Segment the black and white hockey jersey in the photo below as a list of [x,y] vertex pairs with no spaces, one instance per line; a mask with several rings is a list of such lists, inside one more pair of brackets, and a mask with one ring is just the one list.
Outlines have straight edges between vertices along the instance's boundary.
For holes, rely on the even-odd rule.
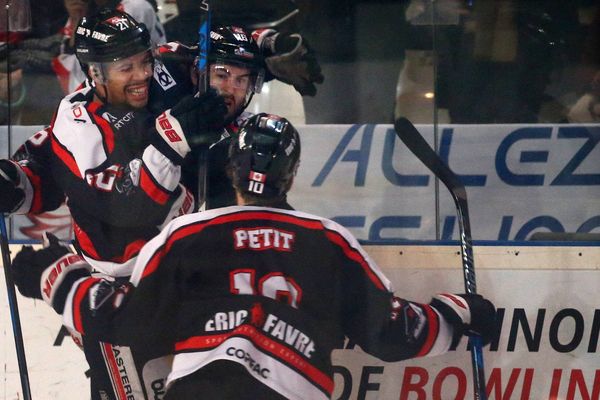
[[[74,223],[75,238],[82,253],[95,269],[111,276],[129,276],[134,259],[143,244],[158,233],[163,225],[175,216],[193,211],[194,201],[190,185],[179,184],[182,179],[181,167],[175,165],[149,144],[148,132],[154,125],[153,116],[173,106],[183,96],[194,91],[189,75],[189,55],[167,59],[167,63],[157,62],[151,83],[150,112],[119,109],[94,101],[94,85],[87,80],[80,89],[65,97],[60,103],[50,126],[29,138],[12,157],[19,167],[20,182],[27,198],[16,212],[20,214],[34,214],[55,210],[66,198]],[[161,47],[163,54],[176,54],[179,45],[174,44]]]
[[[66,290],[59,290],[67,299],[52,303],[58,312],[62,312],[65,325],[89,337],[120,345],[135,344],[137,352],[151,354],[141,358],[150,359],[169,349],[175,354],[168,378],[168,383],[180,393],[202,393],[202,385],[212,385],[207,379],[191,382],[185,379],[217,364],[234,375],[241,373],[253,378],[255,388],[243,387],[246,398],[266,387],[288,399],[329,399],[334,387],[330,356],[332,351],[343,346],[344,338],[348,337],[365,351],[385,361],[393,361],[443,353],[451,346],[452,328],[433,307],[404,300],[394,297],[390,282],[348,231],[333,221],[298,211],[250,206],[234,206],[183,216],[174,220],[141,250],[127,290],[106,290],[106,282],[91,277],[78,279]],[[136,362],[140,374],[145,366]]]
[[121,111],[94,101],[94,88],[87,85],[62,100],[51,124],[49,137],[52,154],[50,165],[55,181],[67,197],[67,203],[74,222],[75,237],[83,254],[96,269],[112,276],[127,276],[131,273],[132,261],[144,243],[158,233],[163,225],[175,216],[192,211],[193,199],[190,193],[180,184],[181,168],[173,163],[148,142],[146,134],[149,123],[146,119],[154,119],[151,115],[143,112]]

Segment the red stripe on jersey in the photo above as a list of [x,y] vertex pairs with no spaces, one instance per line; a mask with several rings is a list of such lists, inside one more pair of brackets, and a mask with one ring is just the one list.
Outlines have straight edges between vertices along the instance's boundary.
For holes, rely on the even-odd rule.
[[[73,221],[74,230],[75,236],[79,244],[82,251],[87,255],[97,260],[102,260],[103,258],[99,254],[87,233],[85,232]],[[139,239],[127,245],[122,255],[111,258],[111,262],[122,263],[136,256],[147,241],[143,239]]]
[[103,143],[105,146],[107,153],[109,154],[113,152],[115,144],[114,134],[113,130],[108,121],[107,121],[96,113],[101,104],[96,102],[90,102],[86,107],[90,114],[93,118],[96,124],[100,127],[100,131],[103,137]]
[[73,224],[75,237],[82,251],[91,257],[95,259],[100,260],[101,258],[98,253],[90,238],[85,231],[83,231],[73,220]]
[[223,334],[191,337],[181,342],[176,343],[175,348],[175,352],[194,350],[203,350],[215,348],[231,337],[245,337],[251,340],[254,345],[269,354],[298,370],[331,396],[333,389],[333,380],[327,375],[306,361],[297,351],[274,340],[258,331],[257,328],[251,325],[244,324],[238,327],[229,333]]
[[146,266],[142,275],[142,279],[153,273],[158,266],[162,257],[168,253],[172,245],[177,241],[186,237],[201,232],[205,227],[234,222],[253,220],[269,220],[293,224],[309,229],[324,229],[320,221],[308,220],[289,215],[257,211],[249,211],[218,216],[211,220],[204,221],[200,221],[184,226],[171,234],[164,245],[151,257]]
[[144,245],[147,241],[142,239],[139,239],[127,245],[124,252],[122,257],[119,257],[119,259],[114,261],[120,262],[124,262],[132,258],[138,254],[140,250]]
[[53,152],[56,154],[57,158],[61,160],[74,175],[80,178],[84,178],[83,177],[80,172],[77,164],[72,154],[57,141],[53,134],[52,136],[51,143]]
[[[97,278],[88,278],[77,287],[73,300],[73,321],[74,327],[80,334],[85,334],[83,325],[82,320],[82,315],[80,311],[82,302],[87,294],[90,287],[97,282],[101,280]],[[86,309],[88,308],[86,305]]]
[[144,166],[141,171],[140,176],[140,182],[139,184],[143,191],[153,200],[157,203],[161,205],[165,205],[169,198],[169,193],[167,192],[155,182],[153,178]]
[[41,178],[37,175],[28,167],[19,165],[24,172],[27,176],[32,186],[33,190],[33,196],[31,206],[29,210],[30,213],[38,213],[42,211],[42,192],[43,188],[41,182]]
[[128,398],[126,395],[122,382],[118,367],[117,362],[114,356],[113,346],[110,344],[101,342],[102,351],[105,359],[105,363],[109,370],[109,376],[116,393],[118,400],[127,400]]
[[422,357],[428,354],[433,346],[438,336],[439,332],[439,324],[438,317],[436,313],[430,306],[426,305],[421,305],[426,314],[428,323],[428,334],[426,339],[421,349],[417,354],[416,357]]
[[381,282],[380,278],[376,275],[369,264],[361,254],[356,250],[352,248],[342,236],[337,233],[332,231],[327,231],[326,235],[333,243],[339,246],[347,257],[352,260],[360,264],[363,269],[369,278],[375,285],[378,289],[382,290],[386,290],[385,285]]

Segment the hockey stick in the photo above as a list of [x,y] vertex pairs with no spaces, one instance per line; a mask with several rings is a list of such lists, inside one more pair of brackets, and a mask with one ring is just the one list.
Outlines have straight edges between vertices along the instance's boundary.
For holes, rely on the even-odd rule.
[[[31,400],[31,392],[23,338],[14,281],[10,270],[11,260],[5,218],[2,213],[0,220],[0,250],[2,257],[5,280],[14,338],[22,391],[24,400]],[[5,35],[7,43],[6,61],[7,71],[7,95],[8,99],[7,122],[8,147],[10,152],[10,144],[12,123],[11,118],[11,87],[10,50],[10,32],[12,27],[10,18],[11,14],[11,5],[10,0],[6,0],[5,5]],[[14,28],[17,30],[28,30],[30,23],[27,17],[24,26],[21,26],[24,21],[14,21]]]
[[[198,76],[198,95],[205,93],[209,87],[209,67],[208,58],[210,43],[211,9],[208,0],[202,0],[199,6],[201,10],[199,33],[199,41],[198,46],[199,52],[197,64]],[[201,145],[198,150],[198,158],[197,162],[198,180],[197,196],[198,208],[204,203],[208,202],[207,186],[208,180],[208,167],[209,145]],[[208,204],[205,204],[205,209],[208,209]]]
[[[477,294],[470,223],[467,200],[467,194],[464,186],[458,177],[442,160],[428,144],[411,122],[405,118],[398,118],[395,122],[394,127],[397,135],[416,157],[432,171],[436,177],[441,180],[451,193],[456,207],[458,220],[465,291],[469,294]],[[472,332],[469,337],[474,383],[474,399],[479,400],[486,400],[485,379],[481,336]]]
[[23,339],[17,300],[14,282],[10,270],[11,260],[6,225],[4,215],[0,219],[0,248],[2,256],[7,293],[12,325],[18,364],[24,400],[31,400],[30,386]]

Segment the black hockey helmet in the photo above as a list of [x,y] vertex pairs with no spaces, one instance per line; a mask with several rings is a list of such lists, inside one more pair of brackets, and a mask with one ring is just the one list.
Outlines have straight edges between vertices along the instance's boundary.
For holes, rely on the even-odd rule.
[[150,35],[144,23],[139,23],[127,13],[112,9],[104,8],[93,15],[82,18],[75,31],[75,49],[78,60],[83,64],[114,62],[151,49]]
[[220,26],[211,30],[210,35],[211,42],[209,52],[209,61],[212,65],[217,63],[238,65],[250,69],[253,75],[254,80],[251,89],[253,93],[260,93],[265,76],[264,61],[257,44],[250,33],[240,27],[234,26]]
[[230,164],[233,186],[242,192],[261,197],[279,197],[286,194],[296,173],[299,164],[300,150],[300,140],[298,132],[287,119],[271,114],[261,113],[251,117],[243,123],[238,132],[238,136],[232,141],[229,150]]

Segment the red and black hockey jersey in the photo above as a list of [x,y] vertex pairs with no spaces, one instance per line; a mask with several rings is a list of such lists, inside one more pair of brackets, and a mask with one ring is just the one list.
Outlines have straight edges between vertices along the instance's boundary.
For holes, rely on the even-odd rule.
[[[395,298],[389,281],[345,228],[330,220],[297,211],[249,206],[234,206],[184,216],[174,220],[141,250],[131,280],[132,289],[127,294],[118,290],[103,297],[103,282],[90,278],[77,280],[70,290],[63,311],[64,323],[78,332],[117,344],[135,343],[137,351],[154,353],[159,349],[171,349],[175,355],[168,381],[180,390],[185,378],[214,363],[232,365],[231,371],[243,370],[260,388],[262,384],[289,399],[329,399],[333,389],[333,375],[330,357],[332,350],[342,347],[346,336],[367,352],[385,361],[396,361],[413,357],[440,354],[449,349],[453,330],[433,307]],[[252,388],[244,387],[244,392],[252,393]]]

